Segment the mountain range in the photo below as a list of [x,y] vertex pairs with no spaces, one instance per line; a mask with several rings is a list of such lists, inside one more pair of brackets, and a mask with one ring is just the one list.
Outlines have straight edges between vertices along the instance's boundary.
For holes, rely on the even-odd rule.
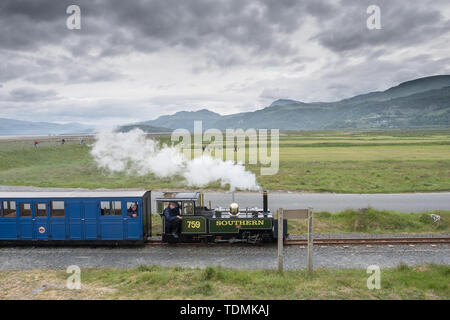
[[[141,122],[134,126],[162,127],[171,129],[184,128],[193,131],[193,122],[201,119],[203,129],[214,128],[220,129],[233,128],[277,128],[281,130],[315,130],[338,129],[372,129],[428,127],[448,127],[450,123],[450,75],[438,75],[405,82],[384,91],[371,92],[335,102],[322,102],[306,103],[294,100],[282,99],[277,100],[265,108],[250,112],[245,112],[228,115],[221,115],[206,109],[195,111],[181,111],[171,115],[165,115],[153,120]],[[127,126],[128,131],[134,124]]]
[[[379,129],[439,127],[450,127],[450,75],[439,75],[407,81],[384,91],[371,92],[334,102],[319,102],[307,103],[286,99],[278,99],[265,108],[259,110],[228,115],[222,115],[204,108],[197,111],[181,111],[171,115],[163,115],[154,120],[124,125],[117,130],[122,131],[128,131],[134,128],[140,128],[147,132],[153,133],[162,132],[166,133],[178,128],[183,128],[193,131],[194,120],[201,120],[203,129],[214,128],[223,130],[228,128],[257,129],[265,128],[269,129],[276,128],[283,130],[316,130],[339,129]],[[34,122],[0,118],[0,135],[34,135],[90,133],[95,130],[91,127],[77,123],[62,124],[47,122]]]
[[0,118],[0,135],[37,135],[60,134],[75,134],[88,133],[93,132],[93,128],[77,123],[72,123],[62,124],[47,122],[36,122],[16,120],[12,119]]

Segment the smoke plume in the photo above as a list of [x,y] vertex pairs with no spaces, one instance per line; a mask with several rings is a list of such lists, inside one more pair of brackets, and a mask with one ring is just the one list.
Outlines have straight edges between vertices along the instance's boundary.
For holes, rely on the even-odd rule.
[[232,191],[238,188],[244,190],[259,190],[255,174],[246,170],[242,164],[236,164],[232,161],[225,161],[206,155],[192,159],[188,159],[175,147],[160,144],[154,140],[146,138],[145,133],[138,128],[126,133],[102,132],[97,134],[91,153],[96,162],[98,167],[114,172],[124,172],[131,175],[145,175],[151,173],[160,178],[171,177],[175,175],[182,176],[185,180],[185,184],[189,186],[203,187],[212,182],[219,181],[222,187],[228,185]]

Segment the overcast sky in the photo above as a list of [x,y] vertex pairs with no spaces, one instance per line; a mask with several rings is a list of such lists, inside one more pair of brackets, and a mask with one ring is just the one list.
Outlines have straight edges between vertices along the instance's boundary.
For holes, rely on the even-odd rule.
[[[386,89],[401,82],[424,76],[450,73],[450,0],[407,1],[403,0],[354,0],[342,1],[320,0],[156,0],[152,1],[94,0],[85,1],[71,0],[0,0],[0,117],[34,121],[77,122],[109,125],[154,119],[160,115],[183,110],[197,110],[205,108],[223,114],[261,109],[280,97],[308,102],[337,100],[365,92]],[[373,3],[381,8],[381,30],[369,30],[366,25],[367,7]],[[71,3],[81,7],[81,30],[68,30],[66,9]]]

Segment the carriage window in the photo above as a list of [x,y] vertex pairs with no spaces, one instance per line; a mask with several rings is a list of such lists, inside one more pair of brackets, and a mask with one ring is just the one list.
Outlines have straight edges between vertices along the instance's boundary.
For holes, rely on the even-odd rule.
[[64,201],[51,201],[51,217],[64,217],[65,215],[65,210]]
[[108,201],[101,201],[100,208],[101,206],[101,215],[103,216],[112,214],[111,213],[110,202]]
[[20,203],[20,216],[23,217],[31,217],[31,204],[29,203]]
[[112,215],[117,216],[122,216],[121,203],[120,201],[101,201],[101,215],[104,216]]
[[47,215],[47,205],[44,203],[37,203],[36,206],[35,210],[36,214],[36,217],[46,217]]
[[14,201],[4,201],[3,204],[3,217],[16,217],[16,202]]
[[112,215],[121,216],[122,214],[121,206],[121,202],[119,201],[113,201],[112,204]]

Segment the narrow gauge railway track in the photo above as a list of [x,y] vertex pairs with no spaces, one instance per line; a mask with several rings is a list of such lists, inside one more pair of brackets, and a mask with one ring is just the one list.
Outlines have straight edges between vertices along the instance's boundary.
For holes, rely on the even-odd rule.
[[[408,237],[394,238],[389,238],[324,238],[314,239],[313,242],[316,245],[399,245],[422,244],[450,244],[450,237]],[[286,245],[307,245],[307,240],[303,239],[298,239],[294,240],[288,240]]]
[[[395,238],[389,237],[391,238],[318,238],[313,240],[314,245],[326,246],[335,245],[404,245],[427,244],[450,244],[450,237],[403,237]],[[158,240],[154,240],[145,244],[148,246],[213,246],[246,245],[250,245],[249,243],[241,242],[202,243],[164,243]],[[285,246],[307,246],[307,239],[290,239],[285,242]],[[259,243],[256,245],[274,245],[277,243]]]

